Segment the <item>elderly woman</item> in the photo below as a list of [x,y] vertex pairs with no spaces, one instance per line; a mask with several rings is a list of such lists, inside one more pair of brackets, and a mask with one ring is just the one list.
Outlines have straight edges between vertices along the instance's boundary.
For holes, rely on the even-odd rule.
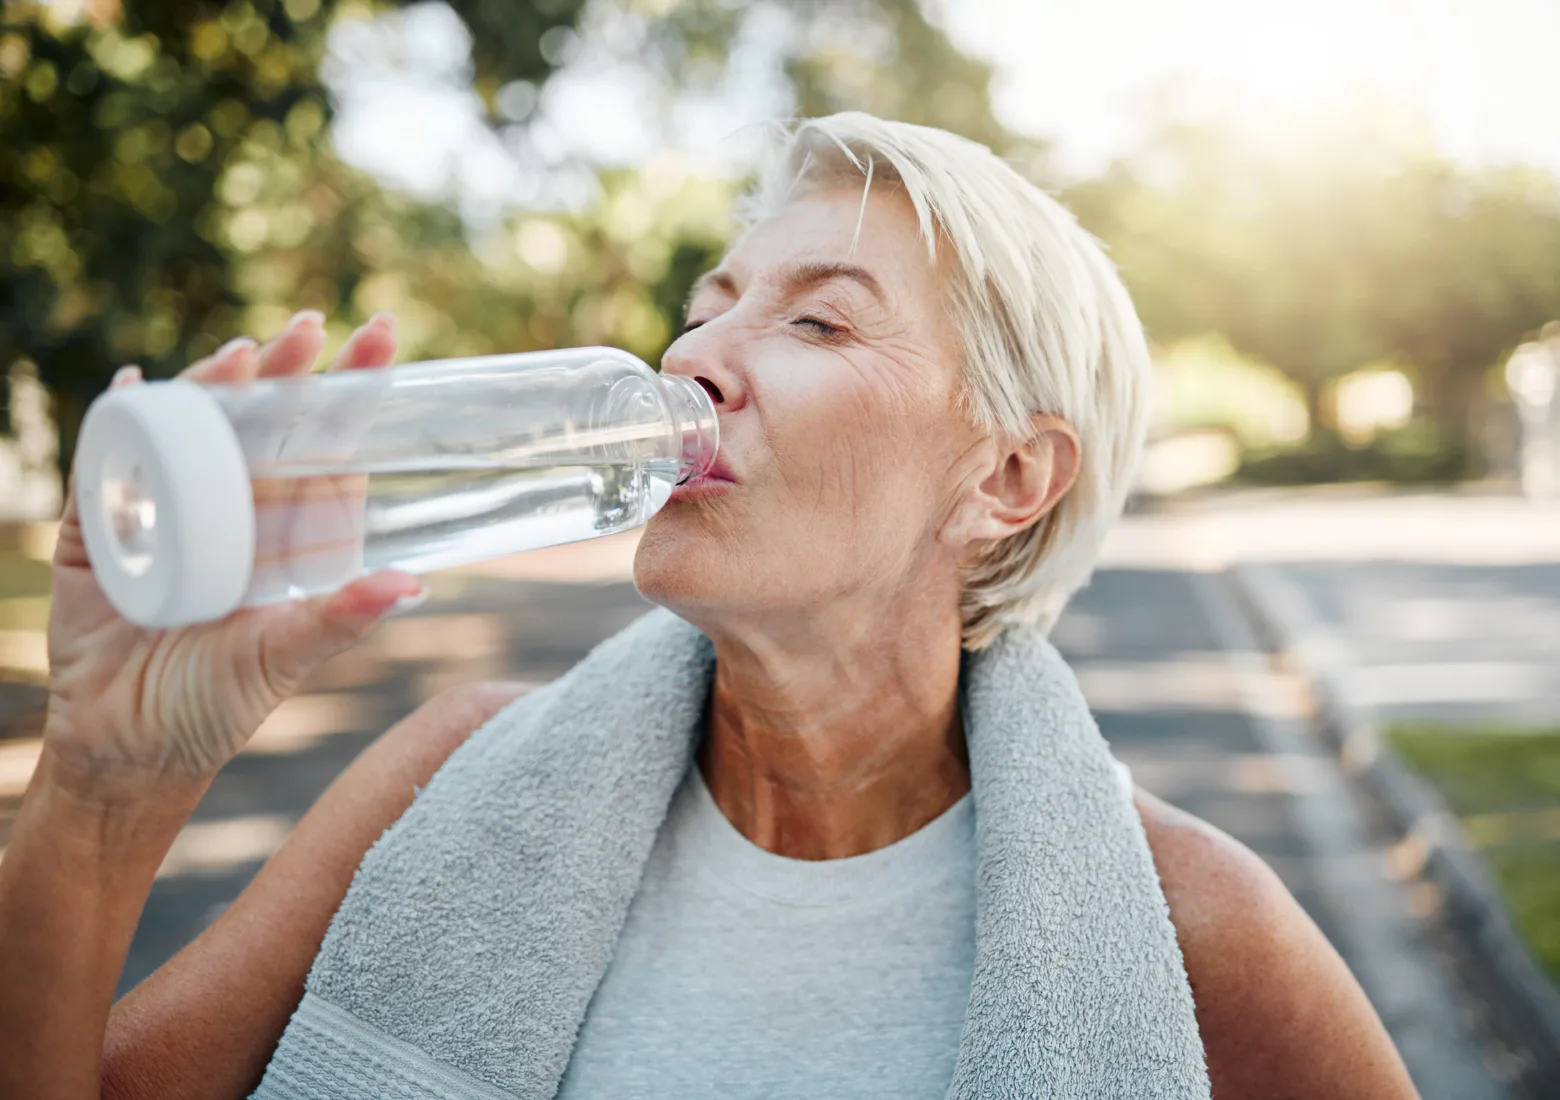
[[[663,369],[698,379],[718,406],[723,443],[717,469],[678,490],[641,540],[634,578],[656,610],[545,689],[476,685],[438,698],[392,729],[338,779],[238,900],[193,943],[117,1005],[110,1002],[132,932],[160,860],[216,772],[312,668],[353,642],[419,586],[405,574],[376,573],[333,595],[174,632],[142,632],[114,615],[93,582],[72,517],[62,528],[51,635],[52,693],[42,756],[0,870],[0,1094],[27,1098],[562,1097],[1411,1097],[1415,1093],[1382,1026],[1342,962],[1261,861],[1229,838],[1131,786],[1113,760],[1045,632],[1090,573],[1105,531],[1121,510],[1145,429],[1150,364],[1139,322],[1109,262],[1066,212],[983,148],[935,130],[841,114],[788,130],[735,246],[699,283]],[[265,347],[238,340],[189,373],[226,380],[307,370],[324,342],[319,315],[302,314]],[[342,369],[390,363],[394,325],[376,317],[339,354]]]

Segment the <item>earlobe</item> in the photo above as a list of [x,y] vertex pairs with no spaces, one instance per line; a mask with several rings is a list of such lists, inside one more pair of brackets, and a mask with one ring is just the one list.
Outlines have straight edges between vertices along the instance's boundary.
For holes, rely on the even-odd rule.
[[966,489],[945,517],[936,532],[936,538],[939,543],[955,549],[960,549],[972,540],[971,527],[979,512],[979,501],[971,498],[980,491],[972,485]]

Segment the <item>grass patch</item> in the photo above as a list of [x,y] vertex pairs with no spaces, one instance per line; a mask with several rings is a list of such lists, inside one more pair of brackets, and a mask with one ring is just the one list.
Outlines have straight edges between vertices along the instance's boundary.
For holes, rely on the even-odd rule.
[[1465,835],[1486,859],[1522,937],[1551,976],[1560,982],[1560,730],[1523,732],[1507,728],[1404,725],[1389,729],[1387,739],[1407,764],[1439,790],[1448,807],[1463,824]]
[[31,597],[0,598],[0,630],[33,631],[46,631],[50,607],[50,599],[46,596],[29,596]]
[[0,600],[17,598],[46,597],[50,591],[51,568],[48,563],[38,561],[14,550],[0,549]]

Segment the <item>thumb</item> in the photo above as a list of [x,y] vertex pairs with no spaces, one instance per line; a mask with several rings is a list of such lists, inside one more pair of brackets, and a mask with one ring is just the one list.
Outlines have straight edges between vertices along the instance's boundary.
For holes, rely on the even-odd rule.
[[261,644],[267,679],[284,696],[318,666],[362,639],[378,621],[399,605],[424,598],[425,592],[417,577],[388,569],[364,577],[331,594],[298,601],[281,609],[283,613],[266,625]]

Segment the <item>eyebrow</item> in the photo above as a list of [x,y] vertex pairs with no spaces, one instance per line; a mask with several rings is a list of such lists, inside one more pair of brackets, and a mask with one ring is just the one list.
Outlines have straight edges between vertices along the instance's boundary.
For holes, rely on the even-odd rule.
[[[839,279],[855,281],[870,292],[881,302],[886,302],[886,295],[879,280],[866,268],[850,263],[830,261],[809,261],[795,265],[783,273],[782,281],[791,292],[808,289]],[[694,284],[689,297],[690,304],[705,289],[716,289],[734,298],[738,296],[736,282],[730,273],[720,268],[702,275]]]
[[786,281],[795,289],[811,288],[838,279],[845,279],[857,282],[871,293],[881,302],[886,301],[886,296],[878,279],[867,269],[858,265],[841,262],[807,262],[798,265],[789,272]]

